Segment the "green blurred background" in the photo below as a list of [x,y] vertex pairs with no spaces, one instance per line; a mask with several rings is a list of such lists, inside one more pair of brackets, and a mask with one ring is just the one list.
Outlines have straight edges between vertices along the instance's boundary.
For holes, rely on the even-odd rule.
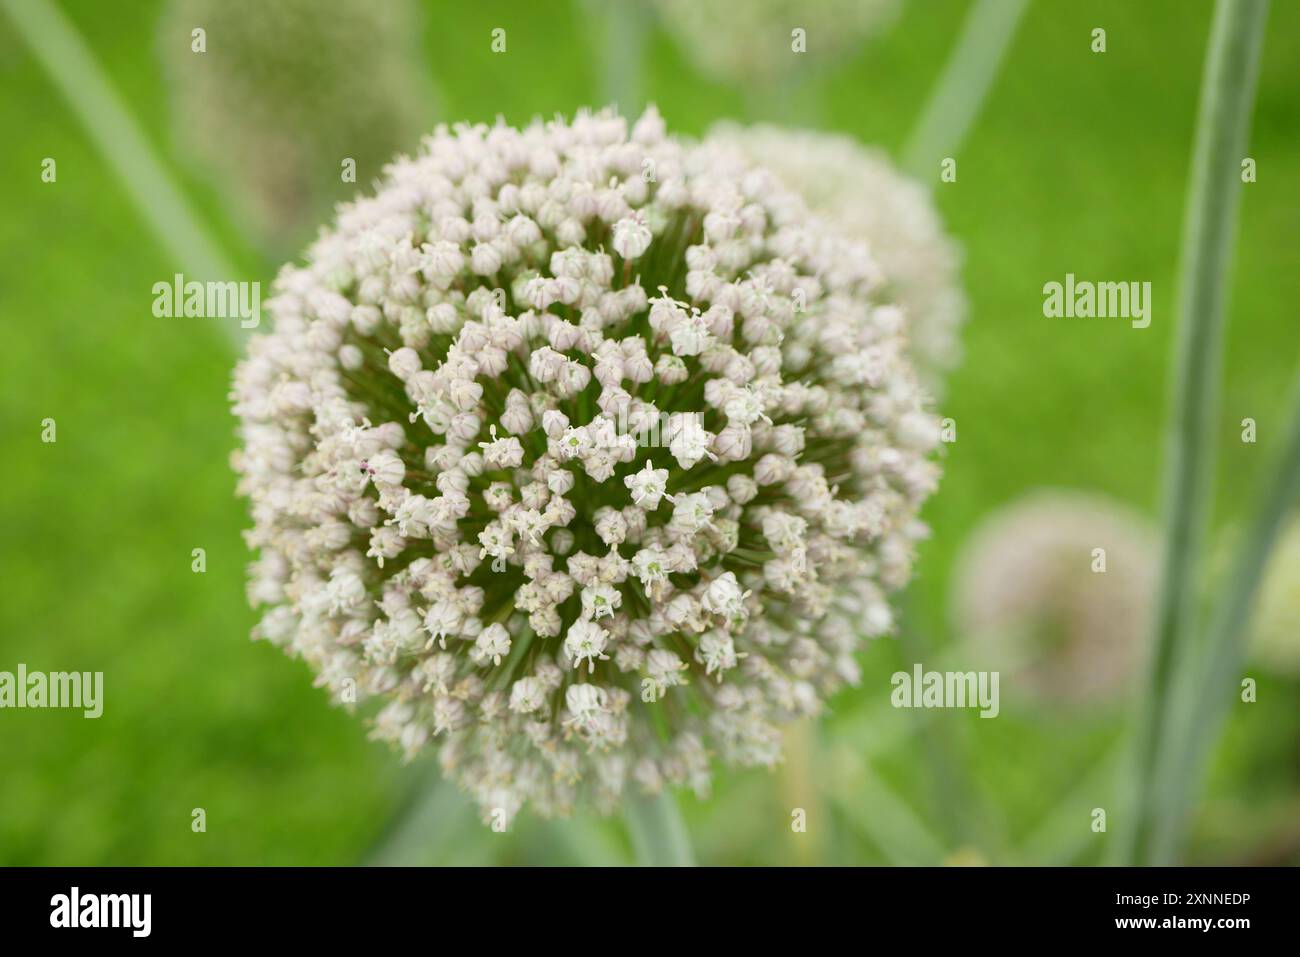
[[[0,864],[344,864],[373,859],[436,863],[621,863],[631,854],[619,820],[553,824],[522,817],[508,834],[492,834],[420,767],[404,768],[356,719],[330,707],[303,665],[247,638],[255,617],[244,600],[246,514],[226,459],[235,443],[226,394],[234,353],[215,322],[153,318],[151,286],[178,271],[23,41],[0,13],[0,298],[4,493],[0,501],[0,669],[104,671],[105,714],[95,722],[68,711],[0,711]],[[723,772],[711,800],[680,799],[701,863],[1096,863],[1109,837],[1090,831],[1090,809],[1110,806],[1126,705],[1060,711],[1019,702],[1004,685],[1001,719],[981,722],[973,713],[896,711],[888,706],[889,674],[915,660],[909,640],[947,644],[949,571],[963,539],[988,511],[1042,485],[1099,491],[1155,517],[1182,211],[1211,2],[1032,3],[960,158],[958,182],[936,186],[935,202],[965,251],[964,281],[971,305],[963,364],[951,377],[941,411],[959,423],[940,490],[924,511],[932,530],[907,599],[909,639],[881,639],[863,651],[864,685],[837,698],[821,727],[797,729],[788,761],[775,771]],[[1242,516],[1279,431],[1297,354],[1297,224],[1300,213],[1300,4],[1277,2],[1271,14],[1251,140],[1259,181],[1244,188],[1230,308],[1215,527],[1228,530]],[[766,120],[847,133],[898,154],[948,56],[968,7],[966,0],[915,0],[892,26],[770,96],[704,77],[649,13],[636,98],[657,102],[672,131],[700,135],[717,119]],[[608,91],[597,5],[519,2],[426,4],[419,41],[432,85],[427,120],[522,121],[600,103]],[[1259,702],[1236,708],[1199,809],[1186,859],[1213,864],[1300,861],[1300,685],[1256,670]],[[165,3],[60,0],[157,150],[241,268],[268,287],[276,269],[214,182],[177,150],[159,38]],[[1043,319],[1041,285],[1065,275],[1152,281],[1153,325]],[[809,810],[809,833],[791,833],[790,808]],[[1257,419],[1259,443],[1239,442],[1240,419]],[[1089,51],[1091,29],[1108,30],[1106,54]],[[207,549],[207,573],[190,572],[192,548]],[[490,52],[493,28],[508,30],[507,53]],[[44,418],[57,420],[58,443],[39,441]],[[43,158],[57,159],[57,183],[41,182]],[[191,810],[206,810],[207,832],[191,832]],[[327,157],[320,176],[337,180],[337,160]]]

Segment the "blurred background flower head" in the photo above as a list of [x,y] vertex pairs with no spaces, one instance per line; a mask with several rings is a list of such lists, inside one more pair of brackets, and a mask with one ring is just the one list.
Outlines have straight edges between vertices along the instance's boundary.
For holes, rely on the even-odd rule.
[[1052,489],[1035,491],[986,515],[963,546],[955,565],[951,614],[953,631],[1009,671],[1007,691],[1023,690],[1040,703],[1085,703],[1118,696],[1142,660],[1147,638],[1157,569],[1157,536],[1146,520],[1134,510],[1097,494]]
[[[742,86],[750,84],[769,89],[803,66],[824,66],[854,53],[865,37],[888,28],[896,16],[900,0],[751,0],[741,3],[724,0],[653,0],[660,18],[703,73],[723,81]],[[808,59],[789,54],[815,52]]]
[[[160,25],[158,44],[170,87],[173,131],[188,161],[217,180],[223,196],[244,216],[272,255],[286,255],[313,233],[334,204],[379,177],[383,165],[400,152],[413,150],[439,114],[435,88],[419,44],[423,13],[414,0],[277,0],[170,0]],[[356,164],[345,176],[344,160]]]
[[1269,562],[1253,614],[1254,623],[1251,656],[1265,667],[1292,678],[1300,678],[1300,518],[1292,517],[1283,530],[1275,550]]

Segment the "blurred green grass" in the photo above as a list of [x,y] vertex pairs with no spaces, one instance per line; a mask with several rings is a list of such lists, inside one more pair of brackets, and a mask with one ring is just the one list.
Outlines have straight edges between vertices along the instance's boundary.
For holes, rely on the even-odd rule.
[[[221,331],[205,320],[159,320],[150,315],[151,285],[175,270],[7,22],[0,17],[0,249],[5,493],[0,502],[0,668],[104,670],[106,709],[97,722],[66,712],[0,713],[0,864],[333,864],[362,858],[414,781],[354,718],[330,708],[303,666],[246,639],[253,620],[243,596],[245,514],[226,461],[234,442],[226,395],[232,357]],[[963,365],[952,377],[942,411],[959,423],[940,491],[925,510],[935,535],[924,547],[910,599],[916,627],[938,644],[945,642],[948,575],[955,549],[984,512],[1036,485],[1096,488],[1155,514],[1177,255],[1192,130],[1211,2],[1033,4],[959,162],[957,183],[935,186],[938,206],[966,250],[965,281],[972,305]],[[1274,5],[1251,143],[1260,178],[1244,191],[1231,303],[1219,469],[1219,521],[1239,516],[1270,450],[1297,355],[1295,241],[1300,179],[1300,5]],[[697,134],[722,117],[835,128],[898,152],[944,61],[968,4],[959,0],[909,2],[898,25],[770,106],[698,75],[661,29],[648,36],[642,89],[677,131]],[[1122,710],[1047,718],[1010,706],[1000,722],[941,716],[928,724],[971,785],[956,803],[986,809],[972,824],[937,823],[953,797],[931,773],[920,731],[872,761],[873,771],[954,849],[971,844],[1009,855],[1084,777],[1118,736]],[[599,101],[601,68],[581,5],[495,2],[429,5],[424,42],[450,119],[524,121]],[[1234,719],[1196,835],[1208,860],[1244,858],[1252,807],[1295,808],[1300,694],[1277,681]],[[704,863],[800,861],[779,771],[724,774],[713,801],[683,800]],[[129,4],[62,2],[160,150],[170,158],[168,102],[156,56],[158,0]],[[1064,275],[1153,282],[1153,326],[1043,319],[1041,285]],[[516,836],[466,834],[446,860],[558,861],[575,852],[555,831],[529,824]],[[822,744],[841,745],[835,730],[879,703],[891,672],[911,661],[888,639],[864,651],[865,687],[837,698]],[[826,811],[837,839],[820,844],[832,863],[882,862],[883,849],[843,811]],[[237,229],[208,185],[177,169],[218,234],[238,254]],[[1108,53],[1091,54],[1087,42],[1093,26],[1108,29]],[[489,52],[490,30],[503,25],[510,36],[506,55]],[[1238,442],[1240,418],[1259,421],[1258,445]],[[58,420],[58,444],[38,441],[43,418]],[[190,549],[207,549],[207,574],[190,573]],[[269,284],[274,271],[241,253],[250,274]],[[191,808],[207,809],[207,834],[190,832]],[[58,183],[41,183],[40,162],[57,159]],[[816,763],[816,789],[830,789],[827,763]]]

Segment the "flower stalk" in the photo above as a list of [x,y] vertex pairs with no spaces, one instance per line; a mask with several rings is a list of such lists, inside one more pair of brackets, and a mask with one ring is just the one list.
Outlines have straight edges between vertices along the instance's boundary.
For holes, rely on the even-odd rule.
[[[94,145],[113,169],[134,205],[175,262],[194,280],[226,280],[240,274],[212,238],[151,146],[110,79],[76,29],[59,8],[46,0],[0,0],[14,27],[77,116]],[[240,344],[244,333],[236,323],[220,324]]]
[[904,150],[904,167],[915,176],[928,182],[938,162],[959,150],[976,119],[1030,0],[977,0],[968,14],[956,46]]
[[1186,830],[1187,805],[1204,775],[1206,761],[1238,689],[1237,682],[1245,656],[1254,600],[1288,513],[1300,499],[1300,377],[1297,377],[1285,439],[1260,505],[1251,522],[1245,542],[1237,553],[1224,595],[1212,618],[1197,669],[1189,669],[1188,693],[1179,697],[1183,704],[1178,724],[1176,761],[1170,765],[1170,807],[1157,819],[1153,844],[1153,860],[1173,860]]
[[1174,385],[1166,442],[1164,490],[1166,536],[1160,586],[1156,604],[1149,680],[1134,739],[1135,770],[1132,820],[1117,848],[1122,858],[1136,864],[1164,863],[1173,848],[1156,839],[1160,818],[1170,812],[1189,783],[1171,764],[1178,727],[1180,671],[1190,666],[1195,654],[1195,600],[1210,499],[1219,393],[1226,289],[1239,197],[1239,171],[1246,144],[1267,10],[1267,0],[1219,0],[1215,7],[1198,118],[1182,248]]
[[670,792],[666,790],[652,797],[640,797],[627,801],[624,813],[637,864],[641,866],[666,867],[688,867],[696,865],[688,833],[676,800]]

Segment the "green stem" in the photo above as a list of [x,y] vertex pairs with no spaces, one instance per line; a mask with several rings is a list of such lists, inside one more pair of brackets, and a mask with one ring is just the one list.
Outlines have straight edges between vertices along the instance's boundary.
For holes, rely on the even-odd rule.
[[1297,376],[1284,446],[1269,480],[1269,486],[1234,562],[1224,597],[1215,609],[1197,669],[1189,669],[1189,692],[1179,697],[1183,704],[1175,737],[1179,747],[1170,768],[1171,782],[1161,790],[1169,794],[1170,806],[1158,819],[1153,844],[1155,861],[1174,859],[1186,830],[1188,806],[1203,777],[1207,761],[1231,703],[1235,701],[1250,630],[1252,606],[1270,556],[1289,511],[1300,501],[1300,376]]
[[606,102],[616,104],[621,112],[630,119],[637,117],[643,107],[640,79],[647,27],[643,20],[641,3],[615,1],[608,4],[604,58],[604,85]]
[[571,859],[576,865],[586,867],[624,867],[630,864],[629,856],[616,831],[609,826],[611,822],[586,816],[575,816],[568,819],[549,821],[543,831],[544,839],[549,843],[542,851],[545,861],[554,864],[557,857]]
[[614,105],[622,115],[633,121],[643,108],[640,79],[644,52],[644,39],[648,29],[642,4],[637,0],[588,0],[585,6],[598,49],[593,59],[601,68],[600,89],[602,99],[601,106]]
[[977,0],[968,13],[956,46],[936,85],[903,153],[904,167],[922,181],[931,178],[939,161],[958,152],[978,114],[1030,0]]
[[1089,814],[1094,807],[1106,807],[1114,791],[1117,771],[1122,765],[1123,745],[1108,747],[1098,760],[1081,774],[1078,781],[1019,843],[1012,863],[1034,866],[1067,866],[1076,864],[1104,834],[1091,831]]
[[915,813],[906,801],[894,792],[852,748],[843,745],[835,755],[834,782],[830,791],[830,798],[847,821],[876,846],[887,863],[897,866],[936,866],[942,864],[948,855],[944,845]]
[[386,832],[368,854],[364,863],[369,866],[426,866],[439,863],[447,846],[453,838],[473,825],[465,803],[452,783],[442,778],[436,763],[430,763],[425,773],[419,776],[408,804],[393,817]]
[[[957,753],[951,722],[932,727],[929,734],[919,734],[922,757],[927,766],[932,789],[944,827],[944,836],[951,842],[964,845],[972,840],[974,829],[972,816],[976,803],[976,792]],[[898,630],[898,644],[906,666],[923,662],[938,654],[934,644],[916,623],[917,614],[913,592],[909,590],[901,599],[901,620]],[[916,727],[922,720],[918,711],[907,715]]]
[[1172,779],[1168,768],[1180,705],[1175,703],[1176,675],[1193,657],[1195,597],[1210,495],[1218,401],[1225,292],[1239,197],[1239,165],[1245,149],[1267,9],[1267,0],[1218,0],[1212,25],[1201,96],[1182,247],[1174,388],[1166,444],[1164,491],[1166,533],[1161,582],[1157,600],[1148,690],[1138,720],[1135,741],[1134,802],[1117,851],[1131,863],[1148,864],[1157,862],[1155,838],[1159,817],[1168,811],[1169,795],[1163,788],[1185,784]]
[[[185,270],[191,280],[229,280],[240,273],[207,234],[198,217],[150,145],[109,78],[75,28],[58,7],[46,0],[0,0],[16,29],[81,122],[97,149],[111,166],[134,203],[175,262]],[[222,322],[223,329],[240,345],[244,334],[238,323]]]
[[689,835],[674,797],[666,788],[657,797],[630,797],[625,804],[625,818],[638,866],[669,867],[689,867],[695,864]]

